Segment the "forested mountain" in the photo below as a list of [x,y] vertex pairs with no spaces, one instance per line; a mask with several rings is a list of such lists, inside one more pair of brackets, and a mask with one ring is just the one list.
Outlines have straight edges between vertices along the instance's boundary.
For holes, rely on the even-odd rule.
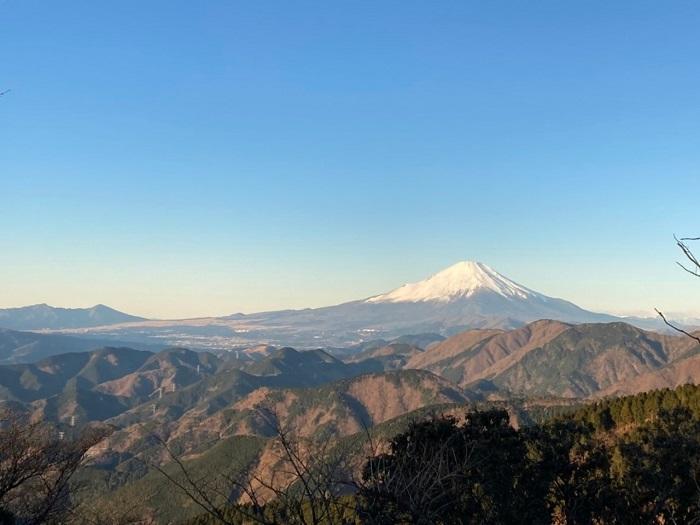
[[4,399],[19,401],[33,401],[55,395],[72,385],[76,387],[87,389],[123,376],[137,369],[153,355],[149,352],[123,348],[108,347],[89,352],[67,353],[45,358],[35,363],[0,366],[0,390]]
[[[412,418],[378,426],[373,438],[361,433],[338,445],[344,454],[359,454],[361,478],[350,477],[341,468],[330,477],[314,476],[315,468],[328,465],[333,454],[323,456],[323,462],[308,458],[311,466],[294,479],[298,491],[283,489],[260,506],[241,503],[234,505],[214,493],[214,488],[237,487],[235,479],[247,479],[246,469],[259,465],[253,457],[266,455],[262,443],[237,441],[239,454],[231,455],[234,442],[226,442],[229,452],[217,450],[217,458],[237,458],[231,463],[234,475],[221,485],[210,483],[199,487],[213,497],[214,507],[203,506],[192,524],[245,523],[250,520],[273,523],[300,511],[312,517],[310,523],[353,524],[371,523],[502,524],[583,524],[694,523],[700,518],[699,490],[695,481],[700,468],[700,387],[687,385],[674,390],[664,390],[590,404],[527,426],[512,427],[512,416],[501,408],[479,409],[462,407],[462,411],[427,414],[416,412]],[[169,469],[174,479],[181,479],[184,472],[198,473],[214,459],[206,455],[186,460],[181,471]],[[318,492],[306,497],[301,489],[303,475],[322,484]],[[368,443],[370,439],[384,439],[384,446],[364,457],[361,442]],[[168,493],[168,499],[182,509],[190,499],[182,492]],[[168,483],[161,477],[150,476],[149,483]],[[282,460],[279,468],[295,464],[293,459]],[[257,495],[265,492],[258,486]]]
[[[242,472],[267,478],[283,468],[276,443],[281,429],[305,440],[322,440],[353,459],[352,469],[360,468],[364,440],[370,430],[388,438],[406,429],[411,418],[425,418],[430,412],[461,417],[465,410],[494,407],[508,408],[508,421],[520,428],[575,409],[575,403],[616,391],[633,390],[648,384],[671,386],[699,379],[693,375],[700,349],[693,339],[647,332],[623,323],[573,324],[543,320],[512,330],[492,329],[467,330],[446,339],[426,337],[427,349],[399,340],[377,341],[337,353],[343,360],[323,350],[299,351],[289,347],[259,347],[217,355],[174,347],[155,353],[115,347],[57,355],[32,363],[0,366],[0,396],[6,407],[56,426],[69,438],[87,425],[102,422],[112,431],[99,447],[91,451],[90,481],[97,492],[121,486],[120,497],[133,498],[159,476],[148,465],[172,469],[170,453],[183,457],[195,468],[213,468],[226,452]],[[641,424],[640,414],[688,401],[691,391],[681,389],[673,402],[666,394],[641,397],[630,405],[594,405],[577,420],[593,425]],[[169,500],[155,497],[149,508]],[[156,483],[163,490],[169,485]]]
[[693,375],[694,356],[700,351],[700,346],[692,338],[666,335],[645,331],[624,323],[569,324],[543,319],[514,330],[471,330],[456,335],[409,359],[404,367],[427,369],[466,388],[517,396],[536,397],[546,396],[579,398],[617,392],[633,392],[643,390],[645,385],[657,387],[674,387],[687,382],[700,381],[700,376]]
[[[640,391],[651,388],[672,387],[700,380],[700,348],[692,338],[656,334],[621,323],[577,325],[543,320],[513,330],[483,329],[466,331],[441,341],[431,341],[427,349],[399,341],[383,341],[371,344],[340,359],[322,350],[300,352],[290,347],[254,349],[219,356],[175,347],[156,353],[109,347],[91,352],[61,354],[30,364],[0,367],[0,395],[7,402],[25,404],[27,409],[48,418],[63,418],[74,415],[102,420],[124,413],[126,418],[151,409],[145,405],[156,398],[174,419],[197,405],[209,412],[222,409],[232,402],[260,388],[290,388],[313,387],[370,373],[417,369],[430,371],[469,395],[486,399],[533,398],[582,398]],[[2,340],[16,360],[22,347],[40,353],[95,344],[80,339],[5,331]],[[99,412],[104,404],[105,414]]]

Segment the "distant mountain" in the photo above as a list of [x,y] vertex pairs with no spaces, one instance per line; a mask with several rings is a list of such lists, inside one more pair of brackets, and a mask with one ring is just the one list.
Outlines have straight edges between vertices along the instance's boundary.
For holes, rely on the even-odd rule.
[[390,292],[367,299],[363,304],[380,305],[412,305],[419,307],[429,305],[434,312],[432,316],[441,318],[450,326],[468,325],[479,328],[492,327],[510,328],[539,319],[554,319],[572,322],[599,322],[612,319],[612,316],[586,311],[567,301],[546,296],[516,283],[481,262],[462,261],[420,282],[407,284]]
[[421,334],[408,334],[400,336],[392,341],[392,343],[403,343],[418,347],[422,349],[426,349],[432,345],[445,340],[445,337],[439,334],[431,333],[425,333]]
[[300,377],[309,376],[322,378],[323,382],[331,381],[348,377],[347,365],[338,359],[321,350],[313,350],[301,352],[289,347],[285,347],[275,351],[267,357],[243,368],[243,370],[254,375],[261,376],[296,375]]
[[567,301],[550,297],[527,288],[508,279],[482,263],[466,261],[456,264],[423,281],[405,285],[390,292],[363,300],[322,308],[253,314],[230,320],[232,327],[245,324],[249,330],[268,334],[272,337],[289,337],[293,342],[301,340],[307,343],[337,337],[347,340],[386,339],[412,333],[430,333],[450,335],[468,328],[515,328],[539,319],[554,319],[566,322],[605,322],[618,320],[612,316],[587,311]]
[[100,304],[89,308],[81,308],[71,309],[54,307],[44,304],[5,309],[0,309],[0,328],[19,330],[66,329],[85,328],[146,320],[140,317],[129,315]]
[[477,296],[483,293],[495,294],[504,298],[521,300],[534,299],[543,299],[545,296],[516,283],[503,276],[481,262],[462,261],[422,281],[415,283],[406,284],[390,292],[367,299],[367,303],[383,303],[450,302]]
[[[334,306],[312,309],[276,311],[245,315],[239,314],[218,318],[136,322],[114,327],[97,327],[86,332],[128,340],[149,341],[155,340],[206,349],[229,348],[243,349],[258,344],[304,348],[356,346],[365,341],[380,340],[385,343],[407,334],[430,334],[430,342],[472,328],[489,328],[512,329],[539,319],[549,319],[577,323],[607,322],[620,320],[613,316],[587,311],[567,301],[547,296],[514,282],[482,263],[466,261],[456,264],[420,282],[407,284],[387,293]],[[406,340],[408,344],[420,346],[426,343]]]

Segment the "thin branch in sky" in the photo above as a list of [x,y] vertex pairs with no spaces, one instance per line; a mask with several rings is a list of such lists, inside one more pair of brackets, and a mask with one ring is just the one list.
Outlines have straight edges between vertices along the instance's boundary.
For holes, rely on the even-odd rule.
[[680,267],[687,272],[697,277],[700,277],[700,262],[695,255],[688,246],[685,241],[695,241],[700,240],[700,238],[692,238],[688,237],[679,239],[674,235],[674,238],[678,246],[681,250],[687,259],[693,264],[694,268],[687,268],[684,264],[677,262]]
[[662,312],[657,309],[654,309],[657,313],[662,319],[665,324],[674,330],[687,336],[691,338],[700,343],[700,337],[699,337],[684,330],[668,321]]

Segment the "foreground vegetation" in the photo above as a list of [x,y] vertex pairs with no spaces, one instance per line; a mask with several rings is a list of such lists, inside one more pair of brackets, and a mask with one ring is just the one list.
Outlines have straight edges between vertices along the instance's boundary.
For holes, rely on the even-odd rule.
[[[95,500],[80,505],[71,479],[79,479],[88,449],[105,436],[95,431],[62,442],[50,428],[6,417],[0,430],[0,523],[70,523],[119,524],[161,521],[158,506],[169,500],[168,523],[202,511],[190,524],[395,524],[637,524],[700,523],[700,386],[686,385],[676,389],[656,391],[569,408],[530,425],[513,428],[512,415],[502,408],[483,408],[463,414],[450,409],[448,415],[415,416],[414,421],[367,432],[350,440],[305,441],[278,427],[275,440],[246,438],[246,455],[239,454],[240,439],[221,449],[215,462],[181,461],[173,451],[171,464],[153,470],[146,478],[114,496],[113,506],[98,507]],[[275,466],[276,479],[257,478],[252,467],[267,442],[279,462]],[[166,480],[166,499],[148,497],[148,489]]]
[[71,485],[71,481],[82,466],[88,450],[104,439],[110,430],[103,428],[87,428],[68,439],[66,433],[39,422],[32,422],[10,411],[1,411],[0,416],[0,525],[30,525],[48,523],[66,523],[74,518],[75,500]]
[[415,422],[364,462],[360,477],[354,478],[341,469],[324,469],[317,463],[300,460],[295,489],[283,490],[267,504],[240,505],[206,513],[190,523],[257,523],[486,524],[581,524],[700,523],[700,387],[688,385],[672,390],[665,390],[598,402],[540,424],[516,429],[509,424],[509,414],[501,409],[468,413],[462,420],[448,415]]

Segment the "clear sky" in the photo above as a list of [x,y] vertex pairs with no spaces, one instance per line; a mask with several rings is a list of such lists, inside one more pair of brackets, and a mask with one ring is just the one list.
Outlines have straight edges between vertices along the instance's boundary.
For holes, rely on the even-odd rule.
[[325,305],[369,296],[424,277],[462,259],[480,260],[528,287],[598,310],[633,312],[658,308],[700,314],[700,283],[678,269],[672,235],[700,235],[700,5],[696,2],[620,1],[538,2],[376,1],[74,1],[2,0],[0,4],[0,90],[11,89],[0,101],[0,308],[43,302],[71,307],[104,303],[138,315],[178,317]]

